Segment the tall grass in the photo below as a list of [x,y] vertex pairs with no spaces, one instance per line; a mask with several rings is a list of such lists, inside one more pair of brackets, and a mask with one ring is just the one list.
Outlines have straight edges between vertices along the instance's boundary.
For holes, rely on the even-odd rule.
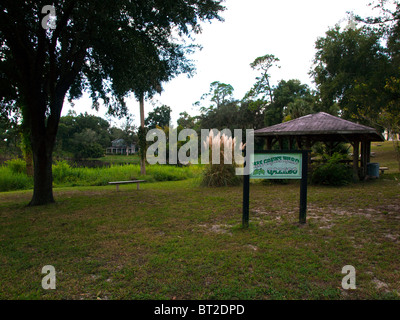
[[[209,163],[203,172],[201,184],[208,187],[219,187],[240,185],[241,181],[241,177],[236,175],[236,169],[237,165],[234,160],[228,156],[232,156],[232,150],[235,150],[236,142],[236,138],[229,137],[223,134],[218,133],[216,136],[211,130],[208,138],[209,158]],[[213,146],[219,146],[219,155],[220,163],[214,163],[212,158]],[[243,145],[241,142],[240,149],[243,150]],[[204,145],[207,149],[207,144],[205,141]],[[226,151],[225,148],[229,148]]]
[[108,168],[76,168],[70,167],[66,162],[62,161],[56,163],[53,167],[53,180],[55,186],[75,186],[79,185],[84,186],[99,186],[106,185],[111,181],[122,181],[138,179],[142,179],[149,182],[162,181],[171,181],[184,180],[195,176],[197,171],[192,168],[188,167],[179,168],[174,166],[158,165],[147,166],[147,175],[143,177],[140,173],[140,165],[115,165]]
[[[81,186],[103,186],[112,181],[123,181],[137,179],[146,180],[147,182],[166,181],[174,181],[183,180],[195,177],[200,174],[200,169],[196,167],[179,167],[163,165],[153,165],[147,167],[147,176],[140,176],[140,165],[116,165],[106,168],[77,168],[71,167],[66,161],[57,161],[53,166],[53,187]],[[29,189],[33,187],[33,179],[27,176],[24,172],[20,172],[11,166],[0,166],[0,192],[16,190]]]
[[25,173],[26,171],[26,163],[24,160],[20,159],[16,158],[18,159],[14,159],[6,161],[5,164],[13,173]]
[[149,182],[162,181],[171,181],[184,180],[189,178],[193,178],[196,174],[196,170],[192,168],[186,167],[180,168],[172,166],[160,165],[147,166],[147,175],[143,177],[140,173],[140,165],[115,165],[108,168],[73,168],[63,161],[56,163],[53,167],[53,179],[55,186],[102,186],[106,185],[111,181],[121,181],[141,179]]

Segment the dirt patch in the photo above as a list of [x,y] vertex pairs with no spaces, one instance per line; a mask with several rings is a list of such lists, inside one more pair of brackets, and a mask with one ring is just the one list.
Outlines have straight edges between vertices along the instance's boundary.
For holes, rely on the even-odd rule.
[[396,241],[396,243],[399,238],[399,235],[387,234],[386,233],[385,238],[388,238],[389,240]]
[[249,245],[251,244],[245,246],[253,251],[258,251],[258,247],[253,245]]
[[227,234],[231,236],[232,236],[232,234],[229,230],[233,227],[231,225],[223,224],[219,224],[211,225],[203,224],[198,226],[204,230],[204,231],[208,233]]
[[381,290],[386,292],[390,292],[388,284],[384,283],[386,282],[380,281],[381,280],[374,278],[376,279],[372,280],[373,283],[378,290]]
[[[338,218],[349,217],[353,217],[366,219],[370,221],[377,222],[382,221],[382,219],[400,219],[400,205],[393,204],[371,208],[348,208],[328,206],[320,207],[313,205],[308,205],[307,212],[307,220],[310,219],[317,225],[319,229],[323,229],[328,230],[333,228],[338,222]],[[297,220],[298,211],[294,210],[277,210],[273,209],[269,210],[261,207],[257,207],[252,210],[250,214],[253,221],[257,221],[262,226],[266,223],[272,223],[283,222],[289,219],[296,218]],[[387,238],[394,241],[398,240],[400,236],[388,233]]]
[[385,214],[393,214],[398,218],[400,219],[400,205],[394,204],[387,204],[389,205],[385,205],[379,206],[377,208],[378,210]]
[[215,233],[224,234],[228,234],[233,235],[226,229],[229,229],[231,226],[224,224],[220,225],[212,225],[210,231]]
[[282,221],[282,217],[284,216],[288,216],[291,212],[287,211],[282,211],[270,210],[270,211],[264,208],[256,208],[252,209],[250,214],[251,218],[252,219],[259,222],[263,225],[263,221],[267,220],[270,221]]
[[348,208],[332,207],[330,206],[321,208],[312,206],[309,206],[307,212],[308,217],[313,218],[319,220],[323,222],[329,222],[337,217],[360,217],[360,216],[369,220],[376,220],[381,218],[381,214],[380,211],[372,208],[365,208],[356,210],[352,208],[346,209]]

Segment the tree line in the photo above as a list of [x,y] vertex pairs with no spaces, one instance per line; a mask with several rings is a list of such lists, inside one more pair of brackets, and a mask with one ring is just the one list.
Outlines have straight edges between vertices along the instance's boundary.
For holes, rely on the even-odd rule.
[[256,129],[295,119],[305,115],[322,111],[349,120],[374,127],[381,132],[387,130],[395,139],[394,145],[400,162],[400,145],[396,138],[400,131],[400,5],[398,1],[381,0],[373,7],[379,13],[374,18],[349,15],[348,26],[342,27],[338,24],[328,30],[324,36],[317,39],[315,43],[316,52],[309,74],[316,88],[312,88],[296,79],[282,80],[275,86],[270,85],[274,68],[279,68],[280,59],[270,53],[255,59],[249,66],[259,73],[254,84],[242,99],[235,99],[232,85],[216,81],[210,84],[209,92],[204,94],[196,104],[200,109],[200,114],[193,117],[184,112],[180,114],[177,124],[197,129],[204,128],[244,128],[252,128]]

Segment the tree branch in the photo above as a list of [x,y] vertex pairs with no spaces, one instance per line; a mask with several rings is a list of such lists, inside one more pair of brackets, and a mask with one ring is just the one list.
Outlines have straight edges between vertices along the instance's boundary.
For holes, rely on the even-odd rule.
[[57,42],[62,32],[66,27],[71,14],[77,2],[76,0],[72,0],[69,4],[64,11],[64,13],[61,18],[59,23],[57,23],[57,26],[53,33],[52,38],[50,49],[51,50],[55,51],[57,44]]

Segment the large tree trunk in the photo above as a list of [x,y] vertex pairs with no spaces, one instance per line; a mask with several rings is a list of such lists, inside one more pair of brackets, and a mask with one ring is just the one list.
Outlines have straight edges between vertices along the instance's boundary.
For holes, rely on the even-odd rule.
[[33,142],[32,147],[34,167],[34,190],[32,199],[29,205],[32,206],[42,205],[55,202],[54,201],[52,186],[53,182],[52,169],[52,153],[55,141],[55,137],[33,136]]
[[26,172],[29,177],[33,177],[34,170],[33,165],[33,155],[31,150],[27,151],[26,151],[25,155],[26,167]]
[[[58,126],[65,94],[60,94],[50,105],[51,112],[47,117],[45,112],[47,104],[39,102],[36,109],[39,112],[34,112],[27,115],[29,120],[30,131],[34,170],[34,188],[32,200],[29,205],[34,206],[43,205],[55,202],[53,194],[52,155],[56,139]],[[35,110],[32,105],[31,110]]]

